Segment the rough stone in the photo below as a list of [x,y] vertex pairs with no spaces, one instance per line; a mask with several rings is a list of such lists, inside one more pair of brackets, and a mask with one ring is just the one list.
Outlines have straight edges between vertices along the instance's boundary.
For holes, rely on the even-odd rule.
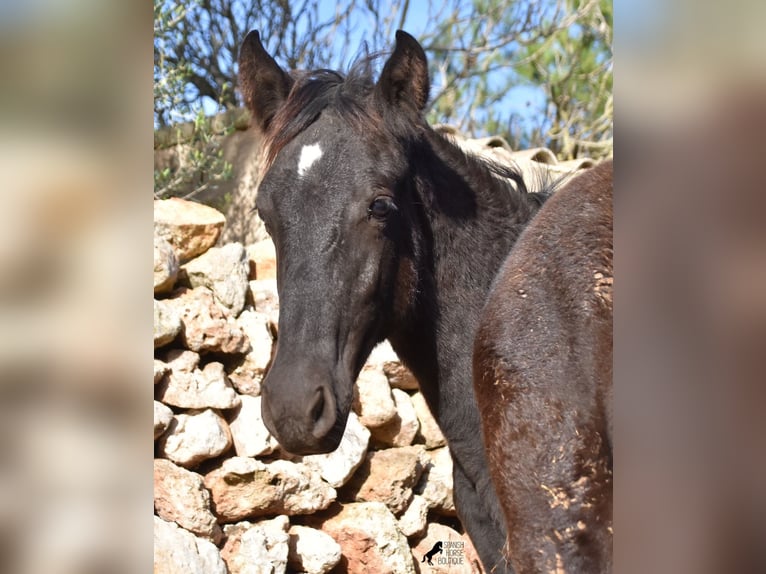
[[256,523],[242,522],[232,525],[227,525],[223,528],[227,538],[221,554],[228,567],[230,574],[283,574],[286,570],[289,549],[289,519],[285,516],[278,516],[273,519],[260,521]]
[[370,431],[362,425],[355,413],[351,412],[349,416],[343,436],[337,449],[331,453],[318,455],[311,455],[303,457],[303,463],[319,472],[322,478],[334,487],[338,488],[346,483],[363,461],[367,450],[370,438]]
[[384,503],[396,515],[401,514],[410,502],[413,495],[413,488],[417,483],[427,463],[424,446],[419,445],[369,452],[357,471],[341,493],[342,499],[363,502],[375,501]]
[[292,525],[289,530],[289,543],[288,564],[292,570],[309,574],[325,574],[338,564],[341,558],[341,547],[331,536],[317,529],[299,525]]
[[207,409],[200,411],[190,411],[186,414],[176,414],[167,431],[161,438],[158,444],[161,452],[166,457],[176,463],[187,468],[192,467],[204,460],[218,456],[227,450],[231,444],[231,435],[225,420],[213,410]]
[[330,535],[341,547],[342,557],[336,569],[343,572],[374,572],[378,574],[414,574],[415,570],[412,556],[405,536],[399,531],[396,520],[387,507],[379,502],[362,502],[334,506],[331,512],[310,516],[306,521]]
[[443,447],[435,450],[425,451],[429,459],[420,481],[414,491],[423,497],[428,503],[430,509],[447,516],[455,516],[453,480],[453,469],[451,456],[447,447]]
[[154,295],[160,295],[169,293],[173,289],[178,274],[179,266],[177,257],[171,245],[163,238],[155,234],[154,239]]
[[159,387],[159,399],[166,404],[184,408],[195,409],[210,408],[227,409],[236,407],[240,405],[240,399],[230,384],[222,364],[217,362],[212,362],[205,365],[203,369],[195,369],[191,372],[174,368]]
[[[244,361],[233,370],[230,375],[233,384],[244,394],[260,394],[260,384],[266,373],[271,360],[273,340],[269,323],[269,317],[265,314],[250,310],[245,310],[240,315],[237,322],[250,341],[252,348],[250,352],[245,356]],[[255,389],[257,384],[257,392],[244,392],[244,389]]]
[[253,279],[271,279],[276,278],[276,255],[274,243],[269,237],[258,242],[248,245],[246,249],[248,258],[251,264],[251,273],[250,277]]
[[419,429],[419,422],[411,400],[407,393],[399,389],[392,389],[392,395],[396,406],[397,414],[391,421],[380,427],[375,427],[371,428],[372,439],[376,447],[399,447],[411,445],[416,436]]
[[447,442],[439,426],[428,407],[424,397],[419,391],[411,396],[411,400],[421,426],[415,441],[424,443],[428,449],[434,449],[446,446]]
[[242,245],[238,243],[230,243],[220,247],[212,247],[203,254],[187,263],[184,267],[189,283],[192,287],[204,286],[211,290],[216,300],[229,310],[233,316],[237,317],[244,307],[248,288],[249,288],[247,275],[248,267],[245,251]]
[[[476,552],[470,540],[466,535],[462,535],[450,527],[435,522],[428,524],[426,534],[411,551],[419,573],[428,574],[434,573],[439,574],[484,574],[484,570]],[[442,552],[435,555],[431,558],[432,564],[427,564],[424,560],[425,554],[435,547],[436,542],[442,542]]]
[[393,420],[397,414],[396,408],[386,376],[380,370],[370,367],[364,367],[360,373],[354,387],[354,396],[353,409],[358,415],[362,424],[369,428],[382,426]]
[[202,478],[199,474],[182,468],[165,459],[154,459],[154,508],[159,517],[167,521],[175,522],[180,526],[199,536],[208,538],[215,543],[219,542],[222,536],[222,532],[210,507],[210,494],[204,486]]
[[154,440],[161,436],[168,428],[174,416],[171,409],[163,404],[155,400],[154,403]]
[[233,457],[225,460],[222,465],[205,476],[205,484],[211,492],[216,513],[221,522],[235,522],[249,517],[279,514],[293,515],[310,513],[326,508],[336,497],[336,491],[322,480],[317,472],[299,464],[284,460],[277,460],[266,464],[253,458]]
[[276,279],[267,279],[250,280],[249,285],[251,300],[254,307],[257,311],[268,316],[272,330],[276,332],[278,324],[279,306]]
[[247,337],[237,324],[233,317],[229,316],[223,307],[215,301],[211,292],[206,287],[200,287],[193,289],[181,288],[174,291],[174,298],[168,301],[177,311],[180,316],[184,327],[180,336],[185,347],[196,352],[246,353],[250,351],[250,344]]
[[154,574],[228,574],[226,566],[217,547],[210,541],[197,537],[173,523],[165,521],[155,515],[154,520]]
[[392,388],[398,388],[404,390],[415,390],[419,389],[417,381],[414,376],[400,361],[387,339],[376,346],[368,359],[367,364],[378,366],[386,375]]
[[154,300],[154,348],[156,349],[165,346],[174,340],[181,331],[182,327],[181,318],[175,309],[164,300]]
[[154,230],[156,234],[168,241],[175,251],[180,263],[182,264],[204,253],[217,242],[225,222],[224,215],[212,208],[202,204],[184,200],[179,198],[173,198],[165,200],[154,200]]
[[166,374],[170,372],[170,369],[167,364],[160,360],[154,358],[154,385],[157,385],[163,378]]
[[275,278],[268,278],[264,279],[249,280],[249,286],[255,309],[261,312],[267,312],[270,310],[278,308],[278,296],[277,283]]
[[382,368],[388,379],[391,387],[408,391],[419,390],[419,384],[417,380],[410,370],[397,360],[395,361],[388,361],[383,363]]
[[229,362],[229,372],[228,377],[230,382],[237,392],[241,395],[259,396],[261,393],[261,384],[264,377],[265,373],[257,361],[251,358],[252,352],[242,356],[236,363]]
[[241,405],[235,414],[229,425],[237,455],[243,457],[253,457],[272,453],[279,445],[275,438],[270,434],[263,421],[261,413],[261,397],[255,397],[243,394],[240,398]]
[[181,349],[171,349],[164,353],[164,364],[168,370],[176,374],[182,373],[185,374],[191,374],[197,369],[200,361],[200,357],[198,353],[192,351]]
[[399,359],[388,340],[386,339],[375,346],[369,356],[366,362],[368,365],[377,366],[381,366],[388,362],[398,362]]
[[418,536],[424,533],[427,525],[427,519],[429,507],[428,503],[421,495],[414,495],[410,503],[402,515],[398,518],[398,524],[401,531],[406,537]]

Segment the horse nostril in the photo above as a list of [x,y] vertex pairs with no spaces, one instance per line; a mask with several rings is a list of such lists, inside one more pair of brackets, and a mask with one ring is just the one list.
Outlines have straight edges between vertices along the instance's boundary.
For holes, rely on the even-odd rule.
[[321,389],[318,391],[318,395],[310,411],[310,419],[313,424],[318,424],[324,412],[324,408],[325,404],[324,394]]
[[317,390],[317,394],[315,399],[309,410],[310,421],[313,427],[312,434],[317,438],[322,439],[331,430],[335,423],[336,418],[335,411],[335,401],[332,392],[329,388],[323,386]]

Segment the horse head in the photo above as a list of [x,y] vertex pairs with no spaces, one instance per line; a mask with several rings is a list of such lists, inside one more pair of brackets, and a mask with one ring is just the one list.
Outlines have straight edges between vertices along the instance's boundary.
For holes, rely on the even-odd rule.
[[280,308],[277,349],[271,368],[262,385],[262,412],[267,428],[288,451],[298,454],[331,452],[339,445],[351,407],[354,381],[375,344],[385,338],[390,324],[408,312],[417,290],[417,262],[418,240],[413,231],[418,217],[412,196],[411,142],[418,129],[427,126],[421,115],[429,95],[426,56],[418,43],[406,33],[397,31],[396,46],[376,83],[372,78],[369,59],[362,62],[346,76],[327,70],[290,74],[284,71],[265,50],[255,30],[245,38],[239,57],[241,91],[257,126],[265,136],[265,165],[257,196],[257,209],[277,247],[277,279]]

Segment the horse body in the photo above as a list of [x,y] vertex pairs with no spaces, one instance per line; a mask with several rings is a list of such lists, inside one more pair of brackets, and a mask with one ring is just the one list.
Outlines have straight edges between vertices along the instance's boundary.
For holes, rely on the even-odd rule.
[[612,168],[610,160],[577,176],[551,198],[522,234],[499,273],[485,307],[475,341],[474,384],[483,419],[483,430],[491,472],[508,528],[507,557],[519,574],[537,572],[607,572],[611,571],[612,541]]
[[267,427],[286,449],[298,454],[332,452],[340,442],[351,405],[353,383],[374,345],[386,337],[419,381],[421,389],[448,442],[454,463],[455,506],[487,570],[509,571],[501,552],[506,536],[501,510],[490,477],[481,437],[481,421],[471,382],[473,334],[491,282],[521,230],[541,205],[544,196],[528,194],[518,173],[503,172],[517,181],[518,190],[494,176],[501,170],[467,155],[430,128],[421,116],[428,97],[427,65],[422,48],[411,36],[397,31],[396,47],[375,84],[368,73],[350,73],[347,77],[323,70],[294,77],[282,71],[261,45],[257,32],[250,32],[240,52],[240,84],[247,103],[266,138],[266,167],[257,198],[258,209],[275,243],[280,304],[279,337],[273,364],[262,386],[262,411]]

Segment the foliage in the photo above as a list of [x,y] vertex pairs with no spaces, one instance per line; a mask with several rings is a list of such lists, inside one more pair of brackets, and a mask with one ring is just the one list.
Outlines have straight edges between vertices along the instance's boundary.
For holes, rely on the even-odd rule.
[[[348,0],[342,4],[321,0],[197,0],[184,8],[165,0],[155,0],[155,128],[195,119],[203,108],[208,113],[236,108],[236,63],[239,45],[249,30],[258,29],[267,48],[287,69],[345,68],[359,52],[362,40],[371,54],[390,48],[395,29],[403,28],[414,34],[427,50],[433,83],[428,119],[434,123],[451,123],[472,136],[500,134],[515,148],[543,146],[551,148],[561,159],[610,156],[612,152],[612,3],[608,0],[431,0],[415,3],[408,0]],[[163,173],[160,181],[178,179],[177,174]],[[196,170],[194,157],[186,165]]]
[[571,0],[566,0],[567,14],[555,32],[527,45],[518,71],[525,80],[539,86],[545,91],[547,104],[543,111],[548,127],[545,136],[547,146],[563,159],[573,159],[581,155],[600,157],[610,155],[612,148],[613,86],[612,61],[612,3],[608,0],[589,0],[576,7]]
[[[181,5],[171,5],[161,0],[154,0],[154,96],[155,118],[159,109],[162,123],[185,120],[191,115],[193,119],[191,133],[184,135],[183,124],[174,126],[176,161],[173,166],[154,170],[154,194],[156,199],[179,195],[189,198],[199,194],[218,181],[232,177],[232,165],[224,160],[222,151],[199,102],[185,98],[186,86],[193,74],[189,62],[171,57],[173,46],[182,29],[189,13],[187,8]],[[224,85],[221,94],[227,93]]]
[[[217,103],[218,111],[235,108],[238,104],[233,88],[236,82],[236,62],[240,44],[250,29],[259,29],[268,50],[278,56],[282,64],[291,69],[329,67],[337,59],[338,41],[342,36],[341,50],[348,48],[349,16],[356,7],[356,2],[351,2],[345,10],[338,8],[332,17],[320,19],[320,0],[302,0],[295,2],[284,0],[197,0],[183,11],[183,17],[179,19],[172,35],[172,41],[159,44],[155,35],[155,62],[161,54],[170,66],[185,67],[186,83],[178,93],[180,100],[187,106],[206,100]],[[155,101],[155,122],[158,127],[170,124],[173,107]],[[160,11],[171,12],[177,9],[169,0],[155,0],[155,22],[157,18],[157,3],[161,6]]]
[[[431,105],[430,120],[457,124],[465,132],[476,135],[502,134],[514,148],[545,146],[550,148],[563,160],[585,155],[598,158],[610,155],[612,147],[612,54],[611,50],[612,8],[610,0],[564,0],[535,2],[474,0],[467,8],[465,2],[454,1],[429,14],[429,21],[437,22],[432,33],[421,38],[431,59],[432,74],[437,84]],[[542,91],[539,104],[528,103],[529,110],[509,112],[504,104],[512,91],[525,86]]]
[[[167,166],[161,169],[155,169],[154,178],[155,199],[160,199],[180,195],[186,198],[197,196],[219,181],[230,179],[233,174],[233,166],[225,160],[219,142],[220,136],[230,133],[231,127],[227,127],[222,134],[214,132],[202,109],[199,109],[192,125],[182,124],[169,128],[174,131],[173,148],[176,155],[176,161],[172,167]],[[192,130],[183,130],[187,126]],[[192,131],[186,135],[184,131]]]

